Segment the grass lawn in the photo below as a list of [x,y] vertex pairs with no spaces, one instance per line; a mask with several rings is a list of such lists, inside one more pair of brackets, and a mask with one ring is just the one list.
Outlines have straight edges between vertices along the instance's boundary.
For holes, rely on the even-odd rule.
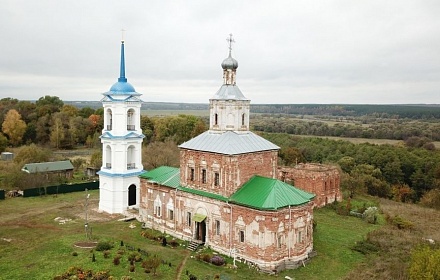
[[[379,227],[375,225],[370,225],[357,218],[336,215],[332,209],[319,209],[314,211],[317,226],[314,236],[315,248],[318,254],[309,264],[296,270],[285,271],[275,276],[263,275],[241,263],[237,270],[230,269],[230,265],[219,267],[196,260],[193,253],[185,249],[185,242],[176,248],[163,247],[159,241],[147,239],[140,235],[142,230],[138,222],[133,222],[134,228],[128,226],[132,223],[117,221],[120,215],[110,215],[97,212],[99,191],[90,191],[89,208],[89,223],[92,228],[92,238],[101,241],[109,241],[114,246],[109,253],[109,258],[104,258],[103,252],[75,248],[73,243],[85,240],[84,223],[84,215],[85,193],[61,194],[63,195],[26,198],[10,198],[0,202],[0,279],[50,279],[67,271],[70,267],[75,266],[96,271],[110,270],[110,274],[118,278],[127,275],[135,279],[176,279],[181,265],[181,279],[189,279],[188,274],[194,274],[199,279],[213,279],[216,275],[223,279],[283,279],[287,275],[296,279],[341,279],[358,263],[364,259],[363,255],[349,249],[355,242],[363,239],[367,232]],[[127,257],[138,249],[148,252],[149,256],[157,255],[164,262],[159,266],[156,277],[152,273],[146,274],[140,263],[135,263],[135,272],[129,272],[130,264]],[[123,250],[120,265],[114,265],[113,260],[119,250]],[[68,220],[63,225],[54,219],[58,217]],[[227,263],[231,264],[232,260],[227,258]],[[92,262],[93,253],[96,261]],[[73,252],[77,252],[77,256],[73,256]],[[122,240],[125,246],[120,246]],[[135,248],[132,252],[129,247]]]

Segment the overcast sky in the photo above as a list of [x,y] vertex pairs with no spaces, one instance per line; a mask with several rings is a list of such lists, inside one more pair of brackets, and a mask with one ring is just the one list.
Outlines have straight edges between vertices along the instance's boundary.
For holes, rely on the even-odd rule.
[[290,0],[254,1],[163,1],[118,1],[0,0],[1,9],[0,20],[0,98],[11,97],[21,100],[35,100],[46,95],[58,96],[63,100],[88,100],[99,101],[119,76],[121,29],[125,29],[126,76],[144,101],[207,103],[223,83],[221,63],[228,54],[227,36],[232,32],[235,42],[231,55],[238,61],[237,84],[243,93],[253,104],[270,103],[321,103],[365,104],[440,103],[440,1],[407,0],[307,1]]

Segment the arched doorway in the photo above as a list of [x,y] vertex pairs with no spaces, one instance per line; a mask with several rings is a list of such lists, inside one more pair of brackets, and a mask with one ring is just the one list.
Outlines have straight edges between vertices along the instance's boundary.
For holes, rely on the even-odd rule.
[[205,220],[204,220],[200,222],[196,222],[196,240],[198,240],[205,244],[206,240],[206,224]]
[[134,185],[130,185],[128,189],[128,206],[136,205],[136,186]]

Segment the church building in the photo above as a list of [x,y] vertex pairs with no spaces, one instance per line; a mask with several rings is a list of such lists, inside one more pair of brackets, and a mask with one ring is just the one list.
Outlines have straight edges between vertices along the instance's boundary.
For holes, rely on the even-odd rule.
[[[164,166],[140,174],[140,188],[139,215],[147,226],[181,239],[197,242],[224,254],[250,262],[267,271],[278,271],[288,268],[293,268],[310,257],[313,250],[313,212],[315,195],[295,187],[278,179],[279,170],[277,164],[279,147],[250,131],[249,126],[250,100],[246,98],[236,84],[238,62],[233,58],[231,45],[233,41],[231,36],[229,40],[229,55],[221,64],[223,71],[223,83],[218,91],[209,99],[210,121],[209,130],[180,145],[180,168]],[[114,176],[122,180],[139,171],[137,152],[143,135],[136,124],[132,135],[129,131],[118,131],[116,135],[106,129],[102,137],[104,152],[102,173],[104,181],[102,189],[110,199],[116,191],[123,193],[132,185],[138,186],[133,177],[129,177],[131,181],[120,185],[121,189],[113,191]],[[123,122],[128,120],[128,113],[133,112],[135,116],[139,111],[130,101],[113,101],[123,93],[110,91],[103,102],[106,112],[116,120],[116,111]],[[134,163],[136,168],[133,173],[129,173],[122,161],[127,160],[127,156],[115,159],[119,155],[134,155],[127,163]],[[116,170],[106,170],[106,163],[122,165]],[[132,95],[123,90],[124,96],[138,100],[133,88]],[[130,197],[124,196],[120,205],[125,206]],[[106,113],[106,125],[111,124]]]

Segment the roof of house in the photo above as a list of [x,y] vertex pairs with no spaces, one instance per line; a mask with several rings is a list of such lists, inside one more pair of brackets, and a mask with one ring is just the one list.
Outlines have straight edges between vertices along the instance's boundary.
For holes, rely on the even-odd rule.
[[296,206],[308,203],[315,197],[315,195],[304,191],[279,180],[255,175],[249,180],[236,192],[230,197],[230,202],[262,210],[274,210],[290,206]]
[[154,183],[174,188],[181,191],[215,199],[222,201],[262,210],[275,210],[289,206],[296,206],[308,203],[315,197],[315,195],[296,188],[296,187],[275,179],[255,175],[248,181],[236,192],[230,198],[213,193],[186,187],[180,185],[180,169],[174,167],[162,166],[147,172],[140,175],[140,177]]
[[249,131],[243,132],[228,131],[222,132],[207,131],[178,146],[181,148],[193,150],[210,152],[222,154],[233,155],[254,152],[280,149],[278,146],[263,138]]
[[26,172],[28,173],[47,172],[62,171],[69,170],[73,170],[74,168],[70,160],[67,160],[63,161],[48,162],[36,163],[31,163],[25,164],[21,170]]

